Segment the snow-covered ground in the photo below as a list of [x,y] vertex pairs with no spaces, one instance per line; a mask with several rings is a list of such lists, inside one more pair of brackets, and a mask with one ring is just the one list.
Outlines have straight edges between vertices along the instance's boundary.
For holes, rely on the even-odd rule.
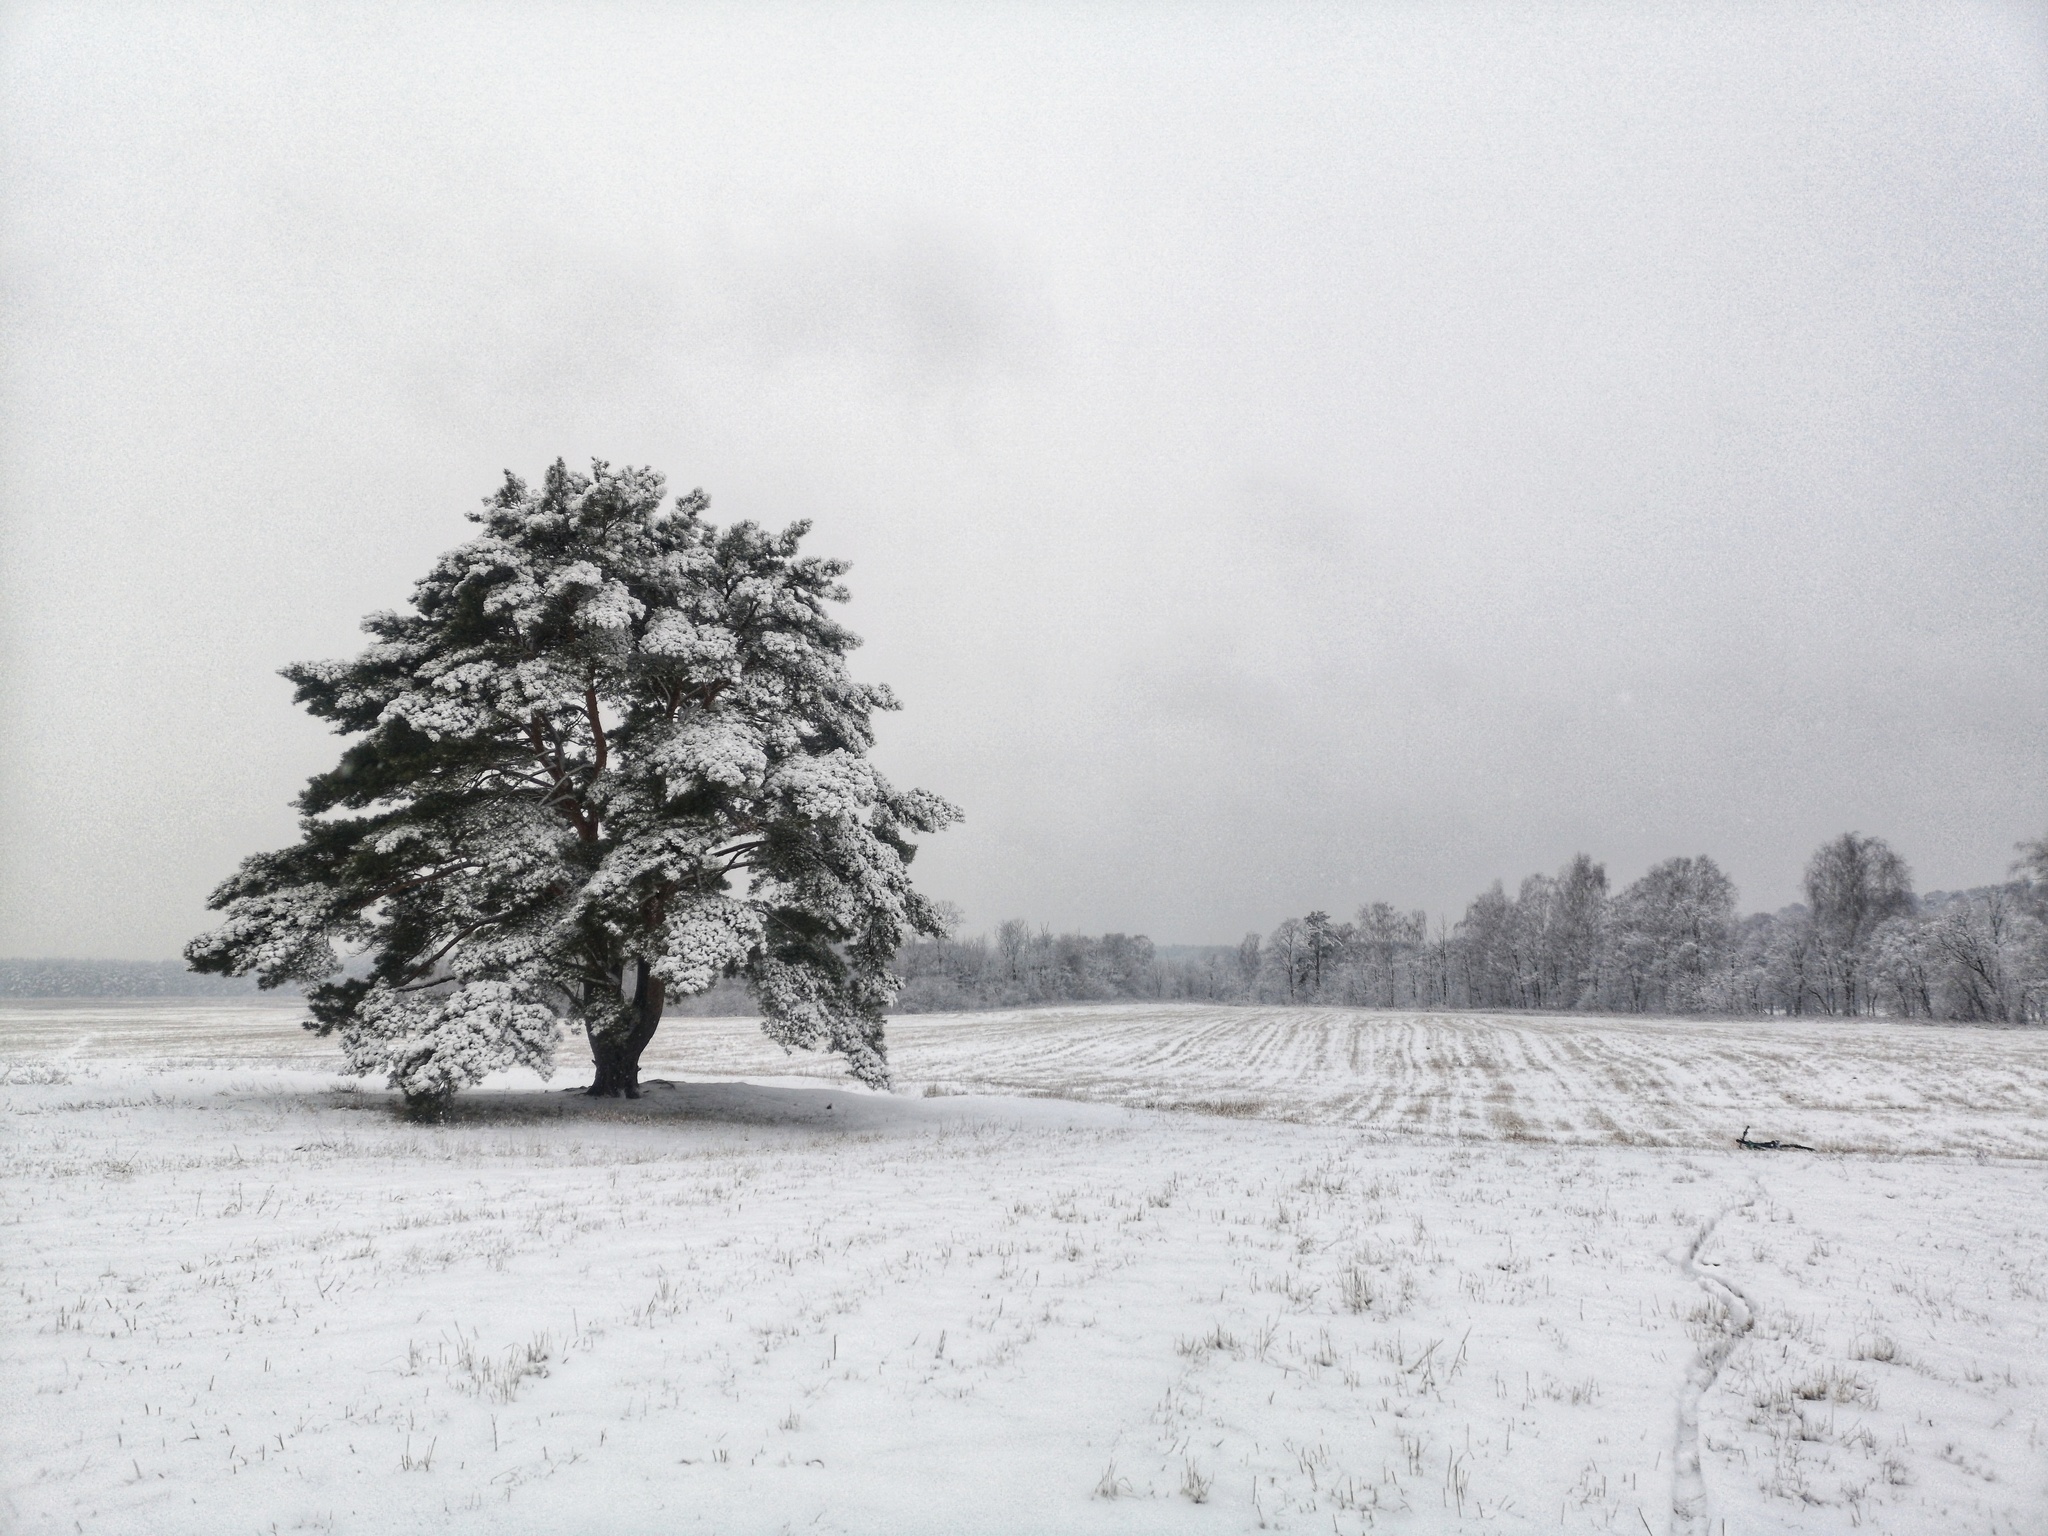
[[[655,1046],[644,1100],[596,1103],[527,1080],[466,1094],[446,1124],[405,1123],[382,1092],[337,1080],[330,1046],[293,1030],[287,1004],[0,1004],[6,1288],[0,1295],[0,1527],[27,1532],[1472,1530],[2042,1532],[2048,1522],[2048,1035],[1863,1023],[1717,1023],[1136,1007],[895,1020],[895,1095],[834,1083],[829,1063],[785,1059],[745,1021],[670,1019]],[[1823,1152],[1741,1152],[1729,1143],[1745,1124]]]

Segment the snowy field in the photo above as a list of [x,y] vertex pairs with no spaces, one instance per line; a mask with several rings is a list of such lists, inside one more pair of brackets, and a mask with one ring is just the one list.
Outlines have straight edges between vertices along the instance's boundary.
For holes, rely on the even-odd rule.
[[[0,1528],[25,1532],[1249,1531],[2048,1532],[2048,1033],[1860,1023],[1729,1023],[1136,1007],[897,1019],[890,1032],[900,1091],[877,1096],[834,1081],[829,1063],[785,1059],[745,1021],[670,1019],[650,1054],[644,1100],[597,1103],[526,1080],[465,1095],[446,1124],[407,1124],[277,1004],[0,1004],[6,1283],[0,1302]],[[1741,1152],[1730,1144],[1745,1124],[1820,1152]]]

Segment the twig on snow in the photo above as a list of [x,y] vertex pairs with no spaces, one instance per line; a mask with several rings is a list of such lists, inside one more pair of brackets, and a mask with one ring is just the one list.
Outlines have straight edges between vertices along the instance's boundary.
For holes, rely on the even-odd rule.
[[1743,1132],[1737,1139],[1738,1146],[1753,1150],[1799,1150],[1813,1152],[1815,1148],[1801,1144],[1778,1140],[1752,1140],[1749,1135],[1750,1127],[1746,1125]]

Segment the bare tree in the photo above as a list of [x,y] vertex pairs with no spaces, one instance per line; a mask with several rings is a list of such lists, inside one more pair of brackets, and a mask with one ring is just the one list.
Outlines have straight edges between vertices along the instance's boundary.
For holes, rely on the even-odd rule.
[[1733,883],[1712,859],[1703,855],[1663,860],[1623,892],[1613,904],[1609,960],[1609,988],[1621,1005],[1634,1011],[1690,1012],[1726,1004],[1726,974],[1734,938],[1736,895]]
[[1246,1000],[1255,1000],[1259,978],[1263,968],[1262,937],[1257,933],[1247,933],[1238,946],[1236,956],[1240,984]]
[[996,933],[997,946],[1007,973],[1007,979],[1013,983],[1022,982],[1024,959],[1031,937],[1029,924],[1021,919],[1011,919],[1001,923]]
[[1307,986],[1311,997],[1322,997],[1327,978],[1332,977],[1348,945],[1350,934],[1343,926],[1335,923],[1327,911],[1314,910],[1303,921]]
[[1913,928],[1917,951],[1931,959],[1935,982],[1930,1015],[1965,1021],[2022,1022],[2040,1015],[2043,998],[2043,925],[2024,907],[2022,886],[2010,885],[1947,895]]
[[1508,1002],[1521,1007],[1542,1007],[1549,1001],[1545,988],[1556,898],[1555,881],[1538,873],[1525,878],[1511,907],[1505,931],[1510,978]]
[[1874,997],[1889,1011],[1902,1019],[1940,1017],[1939,988],[1941,958],[1933,937],[1931,923],[1899,915],[1883,923],[1872,938],[1869,978]]
[[1592,1000],[1597,983],[1597,967],[1609,908],[1607,875],[1604,866],[1580,852],[1561,870],[1556,880],[1550,953],[1550,983],[1557,1007],[1580,1007]]
[[1288,918],[1278,926],[1266,944],[1267,967],[1279,975],[1287,1002],[1297,1001],[1306,978],[1307,929],[1302,919]]
[[1515,1006],[1514,905],[1506,896],[1499,880],[1470,904],[1455,933],[1455,948],[1465,1001],[1481,1006]]
[[1422,1002],[1423,985],[1415,970],[1427,939],[1427,916],[1421,911],[1404,913],[1385,902],[1375,902],[1358,910],[1353,947],[1359,973],[1362,995],[1360,1000],[1377,1007]]
[[1832,1014],[1867,1011],[1872,1004],[1866,976],[1870,940],[1885,919],[1914,910],[1910,870],[1903,859],[1880,839],[1847,832],[1819,848],[1807,865],[1804,884],[1812,916],[1814,941],[1817,947],[1823,1007]]
[[2016,844],[2020,856],[2010,868],[2016,879],[2014,889],[2016,898],[2038,919],[2048,923],[2048,834],[2039,839]]

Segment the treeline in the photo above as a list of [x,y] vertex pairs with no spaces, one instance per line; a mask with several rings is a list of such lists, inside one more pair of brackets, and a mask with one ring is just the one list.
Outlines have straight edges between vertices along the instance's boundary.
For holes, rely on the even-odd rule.
[[241,996],[257,994],[255,980],[193,974],[182,961],[134,961],[39,959],[0,959],[0,998],[121,998]]
[[[1849,833],[1817,849],[1805,868],[1804,902],[1773,913],[1740,914],[1734,882],[1707,856],[1669,858],[1617,893],[1600,864],[1579,854],[1554,875],[1531,875],[1511,897],[1499,882],[1473,900],[1456,924],[1379,902],[1361,908],[1347,921],[1316,910],[1231,946],[1156,946],[1142,934],[1058,934],[1012,919],[987,936],[913,942],[898,952],[894,968],[905,979],[898,1012],[948,1011],[1129,998],[1427,1008],[1504,1008],[1647,1013],[1822,1014],[2019,1023],[2048,1023],[2048,839],[2022,844],[2009,881],[1968,891],[1915,894],[1906,862],[1880,839]],[[0,960],[0,998],[253,996],[254,983],[193,974],[179,962]],[[670,999],[672,1014],[749,1014],[757,1007],[742,984],[728,978],[698,997]]]
[[893,967],[905,982],[896,1007],[901,1012],[946,1011],[1075,1001],[1194,996],[1215,999],[1225,995],[1214,991],[1186,991],[1184,985],[1196,970],[1186,954],[1162,956],[1148,937],[1113,933],[1097,936],[1052,933],[1015,919],[1002,923],[993,936],[914,941],[898,951]]
[[1510,1008],[1641,1013],[1826,1014],[2022,1023],[2048,1023],[2048,838],[2024,845],[2009,882],[1968,891],[1915,894],[1906,862],[1880,839],[1847,833],[1816,850],[1805,871],[1803,902],[1774,913],[1740,914],[1734,882],[1706,855],[1668,859],[1616,893],[1601,864],[1579,854],[1554,875],[1531,875],[1511,897],[1499,882],[1472,901],[1456,924],[1379,902],[1363,907],[1347,922],[1319,909],[1237,945],[1159,950],[1144,936],[1055,934],[1010,920],[991,936],[918,942],[899,952],[895,968],[906,980],[899,1008],[908,1012],[1118,999],[1177,999],[1431,1008]]

